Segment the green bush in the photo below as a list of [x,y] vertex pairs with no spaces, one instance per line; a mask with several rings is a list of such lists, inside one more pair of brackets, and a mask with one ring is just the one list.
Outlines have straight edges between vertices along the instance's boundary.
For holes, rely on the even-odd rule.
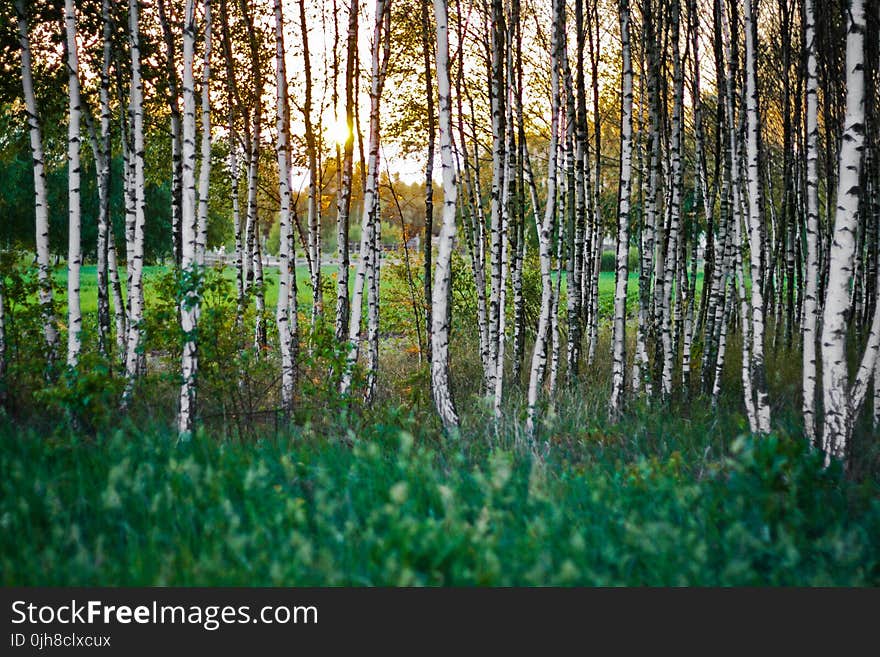
[[[616,272],[616,252],[613,250],[605,250],[602,254],[600,265],[600,272]],[[630,273],[638,272],[639,266],[639,251],[637,247],[630,247],[628,257],[628,269]]]
[[678,452],[621,462],[618,457],[577,464],[549,461],[544,464],[496,447],[468,454],[452,446],[428,447],[413,423],[400,414],[387,416],[356,432],[340,429],[336,439],[319,439],[307,428],[288,439],[235,444],[219,442],[201,433],[183,444],[157,430],[121,431],[88,444],[18,433],[9,425],[0,429],[0,528],[0,569],[3,585],[609,585],[880,585],[880,501],[844,481],[840,468],[823,469],[821,458],[800,441],[778,438],[736,440],[728,454],[696,475]]

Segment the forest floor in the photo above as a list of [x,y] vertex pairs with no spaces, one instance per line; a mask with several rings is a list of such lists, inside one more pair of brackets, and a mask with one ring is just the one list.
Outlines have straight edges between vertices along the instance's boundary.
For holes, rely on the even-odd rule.
[[[715,408],[693,388],[667,404],[632,402],[618,423],[608,420],[608,335],[603,323],[595,364],[570,380],[563,378],[555,401],[542,405],[537,444],[524,434],[524,389],[511,379],[500,421],[480,393],[480,364],[467,325],[453,332],[451,373],[463,426],[457,436],[443,436],[431,405],[426,368],[412,349],[383,349],[379,387],[372,405],[339,398],[326,372],[333,345],[315,332],[305,337],[300,392],[294,417],[254,421],[246,392],[276,387],[275,365],[239,359],[227,315],[205,309],[200,362],[200,402],[213,416],[194,437],[181,442],[174,431],[175,378],[171,366],[144,379],[126,417],[117,412],[121,379],[100,365],[49,387],[35,374],[30,397],[16,391],[17,405],[0,420],[0,585],[880,585],[880,447],[867,424],[858,427],[854,446],[863,456],[848,475],[837,461],[825,469],[822,456],[804,441],[799,412],[799,366],[785,349],[771,353],[767,363],[775,429],[770,437],[749,438],[740,398],[737,336],[731,338],[722,396]],[[169,317],[147,313],[154,332],[172,351],[174,338],[161,337],[176,320],[172,304]],[[94,268],[83,268],[83,310],[95,313]],[[389,274],[383,289],[389,319],[409,313],[387,300],[402,283]],[[602,305],[610,303],[614,274],[602,273]],[[274,305],[272,273],[267,275],[267,309]],[[307,274],[298,271],[301,293],[308,294]],[[156,268],[146,274],[157,281],[168,271]],[[148,293],[148,307],[160,303]]]
[[725,417],[702,412],[686,420],[675,420],[658,410],[635,414],[615,430],[585,418],[576,412],[550,435],[544,457],[536,458],[516,446],[512,434],[497,440],[493,428],[469,419],[467,431],[456,440],[443,439],[406,410],[385,407],[348,424],[296,426],[256,441],[228,441],[203,432],[182,443],[164,426],[143,427],[124,422],[114,430],[90,438],[57,431],[49,435],[2,422],[0,429],[0,582],[4,585],[863,585],[880,586],[880,504],[875,483],[847,481],[838,463],[825,470],[821,456],[799,439],[782,435],[748,439]]

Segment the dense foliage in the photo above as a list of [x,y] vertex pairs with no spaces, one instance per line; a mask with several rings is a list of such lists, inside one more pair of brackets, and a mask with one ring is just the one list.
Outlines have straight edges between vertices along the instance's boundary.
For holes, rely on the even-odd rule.
[[130,426],[92,440],[61,434],[48,437],[3,426],[0,460],[4,474],[0,507],[2,584],[95,585],[175,584],[302,585],[522,584],[659,585],[880,585],[880,503],[871,489],[844,482],[839,466],[823,469],[821,456],[791,437],[738,438],[726,449],[712,432],[681,437],[676,426],[645,437],[645,450],[638,454],[620,435],[572,435],[573,444],[540,462],[469,436],[467,444],[434,443],[406,416],[387,413],[356,433],[339,428],[318,438],[306,425],[285,438],[223,443],[202,434],[183,444],[157,427],[144,432]]

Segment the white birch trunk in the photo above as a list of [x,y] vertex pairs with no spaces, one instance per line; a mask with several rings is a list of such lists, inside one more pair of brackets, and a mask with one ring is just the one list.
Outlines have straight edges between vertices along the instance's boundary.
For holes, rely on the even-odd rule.
[[111,332],[110,325],[108,270],[109,244],[113,239],[112,223],[110,213],[111,152],[109,78],[112,54],[112,25],[110,17],[110,0],[102,0],[101,16],[102,20],[103,52],[99,91],[100,109],[100,139],[96,137],[93,141],[93,147],[98,174],[99,207],[97,249],[98,322],[99,352],[106,357],[110,354],[109,344]]
[[[244,248],[242,236],[242,228],[239,193],[240,178],[238,158],[238,141],[233,127],[231,127],[229,137],[229,169],[231,184],[231,199],[234,239],[234,264],[236,275],[236,288],[238,304],[237,316],[239,320],[245,304],[245,297]],[[234,113],[230,110],[230,126],[234,126]]]
[[373,216],[371,220],[370,250],[369,261],[367,269],[367,297],[368,301],[367,326],[368,349],[367,358],[367,378],[364,399],[365,404],[370,405],[375,391],[379,362],[378,346],[379,342],[378,332],[379,326],[379,281],[381,253],[380,248],[381,226],[379,214],[379,202],[377,194],[377,201],[373,209]]
[[211,163],[211,114],[210,83],[211,69],[210,65],[212,44],[212,13],[211,0],[204,0],[204,30],[205,34],[202,77],[201,100],[201,162],[199,174],[196,261],[199,266],[204,265],[207,235]]
[[505,186],[504,174],[505,150],[505,95],[504,56],[505,37],[503,2],[499,0],[491,0],[491,36],[490,103],[492,126],[492,179],[490,203],[490,289],[488,334],[490,349],[489,355],[491,366],[487,382],[491,391],[495,389],[494,381],[497,375],[497,355],[499,340],[500,315],[504,310],[500,308],[502,265],[501,253],[502,191]]
[[506,341],[506,319],[507,287],[510,274],[510,253],[511,239],[509,234],[511,226],[512,201],[511,197],[515,192],[513,184],[512,160],[515,156],[516,145],[513,139],[513,135],[512,60],[510,49],[507,51],[507,86],[505,92],[507,96],[505,107],[508,142],[504,155],[503,180],[501,207],[502,216],[501,227],[501,251],[500,255],[501,269],[499,304],[498,341],[496,351],[494,401],[493,407],[496,420],[500,419],[503,396],[504,365]]
[[821,347],[824,410],[823,447],[827,457],[845,458],[855,416],[851,398],[846,352],[847,316],[850,298],[849,289],[853,266],[860,194],[862,190],[860,183],[865,137],[865,97],[864,38],[866,26],[864,0],[852,0],[850,5],[846,49],[846,113],[840,151],[836,209],[829,255],[829,267],[822,325]]
[[165,62],[168,88],[171,138],[171,220],[175,263],[179,266],[181,254],[181,230],[180,219],[182,197],[181,128],[178,77],[175,61],[175,39],[168,17],[166,9],[166,0],[159,0],[157,4],[159,19],[165,43],[166,53]]
[[312,82],[311,61],[309,50],[308,26],[305,9],[305,0],[300,0],[300,23],[302,34],[303,60],[303,69],[305,85],[305,93],[302,111],[305,125],[306,155],[309,173],[307,210],[308,214],[308,258],[313,296],[312,318],[313,324],[322,312],[323,300],[321,289],[321,275],[320,212],[318,196],[318,154],[312,119]]
[[436,23],[436,64],[439,114],[439,138],[442,174],[443,196],[442,225],[438,241],[438,250],[432,295],[431,340],[431,365],[432,393],[438,414],[445,429],[450,432],[458,428],[459,420],[455,408],[449,383],[449,318],[448,303],[451,278],[451,257],[456,234],[455,220],[457,195],[457,183],[452,148],[451,95],[450,86],[447,0],[433,0]]
[[[722,11],[725,57],[727,61],[727,93],[725,97],[729,135],[728,144],[730,191],[732,198],[731,220],[733,224],[732,253],[734,273],[736,280],[736,294],[740,301],[740,320],[742,331],[742,378],[746,411],[751,433],[760,432],[760,423],[756,413],[752,375],[751,336],[750,306],[747,299],[744,280],[743,243],[742,227],[747,215],[741,195],[740,155],[738,145],[737,125],[734,101],[735,97],[735,63],[731,55],[731,43],[730,28],[727,20],[726,11]],[[716,388],[720,393],[720,379],[722,359],[716,367]],[[713,398],[717,398],[717,394],[713,391]],[[722,331],[727,329],[722,325]]]
[[[642,2],[642,10],[647,56],[647,79],[650,128],[649,137],[648,192],[645,201],[644,218],[641,239],[640,280],[640,294],[635,359],[632,384],[634,391],[644,390],[646,397],[650,399],[652,392],[652,379],[648,351],[648,341],[655,321],[652,304],[652,283],[654,276],[657,225],[658,221],[658,198],[660,190],[660,128],[659,67],[656,49],[656,35],[651,2]],[[662,281],[662,274],[657,277]]]
[[803,407],[805,435],[813,443],[816,437],[815,416],[815,404],[817,353],[818,278],[819,274],[817,237],[819,229],[818,146],[819,133],[818,124],[818,97],[816,39],[814,9],[814,0],[804,0],[805,47],[807,54],[805,87],[806,99],[806,259],[804,265],[805,287],[803,305]]
[[348,287],[350,259],[348,246],[351,202],[354,137],[354,106],[356,101],[357,91],[354,87],[358,30],[358,12],[359,0],[350,0],[349,15],[345,83],[345,107],[347,132],[343,152],[342,175],[340,189],[337,201],[337,249],[338,261],[336,318],[335,323],[335,339],[341,343],[345,338],[349,320],[349,291]]
[[746,54],[747,175],[751,290],[752,348],[752,380],[755,390],[755,406],[758,424],[758,432],[766,434],[770,431],[771,416],[764,363],[764,315],[763,274],[761,264],[762,241],[761,200],[758,145],[759,131],[757,84],[757,52],[755,19],[753,15],[753,0],[745,0],[744,7]]
[[619,189],[617,250],[612,349],[613,363],[610,414],[614,417],[619,417],[622,408],[625,385],[626,357],[626,307],[628,284],[629,224],[630,216],[630,199],[632,172],[633,98],[633,73],[630,48],[629,23],[630,17],[628,0],[621,0],[619,5],[622,57],[621,149],[621,159]]
[[129,299],[129,309],[128,336],[126,354],[126,367],[127,383],[123,399],[124,406],[130,401],[135,380],[139,374],[144,333],[143,322],[144,295],[142,278],[143,266],[145,206],[143,89],[141,76],[140,53],[139,0],[129,0],[129,34],[131,42],[131,105],[133,116],[134,150],[131,156],[133,160],[133,187],[134,207],[132,249],[127,253],[129,281],[128,295]]
[[749,307],[744,279],[744,268],[742,227],[747,213],[742,209],[742,202],[739,196],[739,185],[735,183],[734,188],[734,220],[736,224],[735,239],[735,256],[737,295],[740,300],[740,320],[742,332],[742,368],[741,373],[746,411],[751,433],[757,433],[761,431],[760,420],[755,406],[754,383],[752,378],[751,329],[753,324],[750,320],[750,312],[754,309]]
[[[387,69],[387,52],[380,58],[386,12],[390,12],[390,0],[377,0],[376,4],[371,63],[370,111],[369,122],[368,162],[362,214],[360,247],[350,314],[347,358],[340,385],[341,394],[346,395],[350,392],[353,380],[354,368],[357,362],[360,347],[363,299],[367,273],[367,250],[373,248],[373,223],[378,217],[374,210],[378,203],[379,159],[379,111],[381,94]],[[378,268],[379,261],[371,265]]]
[[552,321],[551,239],[556,216],[556,195],[557,151],[560,104],[559,64],[564,15],[560,0],[553,2],[551,50],[551,113],[546,202],[544,216],[538,227],[542,289],[541,304],[538,327],[531,365],[527,401],[527,434],[530,440],[535,440],[538,392],[542,382],[547,359],[547,344]]
[[109,279],[114,309],[114,319],[116,331],[117,356],[124,361],[127,336],[127,315],[125,302],[118,270],[118,265],[115,241],[111,224],[107,241],[108,254],[107,258]]
[[81,169],[80,162],[81,140],[80,133],[82,109],[80,103],[79,69],[76,19],[76,10],[73,0],[65,0],[65,23],[68,77],[69,120],[68,127],[68,276],[67,284],[68,316],[67,367],[77,367],[81,347],[82,317],[80,299],[80,272],[82,261],[81,238],[81,217],[80,194]]
[[679,287],[676,283],[676,278],[679,253],[678,239],[681,220],[682,170],[681,154],[682,148],[682,125],[683,81],[682,68],[679,55],[679,15],[680,3],[676,0],[672,9],[672,32],[674,93],[671,142],[669,155],[671,168],[670,202],[667,209],[670,217],[665,262],[665,272],[663,277],[661,310],[662,316],[661,334],[663,353],[663,364],[661,384],[663,397],[668,399],[672,395],[676,350],[673,337],[673,310],[680,313],[682,292],[679,288],[673,299],[673,289]]
[[183,30],[183,76],[182,80],[183,102],[182,204],[181,221],[181,272],[183,293],[180,304],[180,319],[183,336],[182,367],[182,380],[179,400],[178,431],[181,436],[189,435],[193,430],[196,407],[197,346],[196,335],[199,299],[198,278],[201,272],[198,263],[198,226],[195,170],[196,164],[196,109],[193,65],[195,41],[195,0],[186,0]]
[[291,208],[291,193],[289,163],[290,146],[289,139],[289,107],[285,57],[286,53],[284,39],[284,23],[281,0],[275,0],[274,4],[276,48],[275,56],[276,74],[277,152],[279,176],[280,224],[279,273],[279,288],[276,309],[276,323],[278,332],[282,361],[281,404],[286,415],[292,411],[295,376],[295,366],[293,361],[291,348],[292,338],[290,317],[291,313],[290,295],[291,261],[294,254],[290,251],[293,241],[289,239],[292,231]]
[[37,256],[41,319],[46,347],[45,353],[47,365],[51,368],[57,358],[58,338],[51,279],[51,261],[49,247],[49,224],[47,188],[42,136],[36,102],[32,73],[32,58],[25,0],[16,0],[15,8],[18,19],[18,32],[21,62],[23,92],[28,123],[33,168],[34,182],[36,248]]

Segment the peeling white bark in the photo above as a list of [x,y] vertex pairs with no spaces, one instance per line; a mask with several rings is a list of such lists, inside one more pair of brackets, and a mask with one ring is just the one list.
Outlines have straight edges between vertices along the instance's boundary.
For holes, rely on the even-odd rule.
[[45,353],[47,364],[50,368],[57,358],[58,340],[51,279],[51,263],[49,247],[49,226],[47,189],[42,134],[38,113],[32,75],[32,58],[25,0],[16,0],[15,7],[18,20],[18,33],[20,50],[23,91],[27,116],[33,166],[34,184],[36,243],[41,318],[46,348]]
[[610,412],[613,417],[618,417],[622,409],[625,389],[626,355],[626,307],[628,284],[629,229],[630,213],[630,200],[632,173],[633,129],[633,73],[630,48],[629,23],[630,17],[628,0],[621,0],[619,4],[622,58],[621,145],[621,159],[618,201],[616,271],[613,328],[612,351],[613,362]]

